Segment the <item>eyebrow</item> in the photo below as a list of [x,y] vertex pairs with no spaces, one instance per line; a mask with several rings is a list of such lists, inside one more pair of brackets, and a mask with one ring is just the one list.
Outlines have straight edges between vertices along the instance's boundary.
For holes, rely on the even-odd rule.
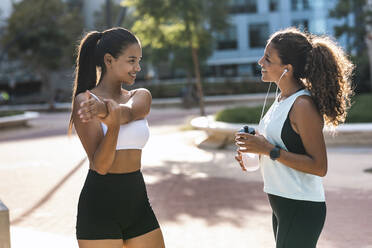
[[[137,59],[137,57],[135,56],[128,56],[128,58],[132,58]],[[139,57],[139,59],[142,59],[142,57]]]

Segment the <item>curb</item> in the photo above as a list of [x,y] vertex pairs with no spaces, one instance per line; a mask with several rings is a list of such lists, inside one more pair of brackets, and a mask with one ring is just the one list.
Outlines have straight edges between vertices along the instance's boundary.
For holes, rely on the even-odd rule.
[[0,128],[12,127],[17,126],[23,126],[27,125],[27,121],[40,117],[38,112],[32,112],[28,111],[23,114],[10,116],[2,117],[0,119]]
[[[203,148],[223,148],[234,143],[234,134],[245,124],[220,122],[214,120],[214,116],[210,115],[211,116],[203,116],[192,119],[190,123],[193,128],[207,132],[207,138],[201,141],[197,142],[198,147]],[[372,123],[356,123],[354,124],[343,124],[337,127],[336,128],[334,133],[329,129],[324,129],[323,134],[324,132],[325,141],[327,146],[372,146]],[[258,124],[249,124],[249,126],[256,128]]]
[[[259,105],[265,99],[266,93],[256,93],[252,94],[227,95],[209,96],[205,96],[204,99],[206,105],[225,104],[239,104],[244,105],[248,104],[253,105]],[[10,111],[14,110],[29,111],[45,111],[49,110],[49,104],[23,104],[19,105],[6,105],[0,106],[0,111]],[[183,102],[181,97],[176,97],[174,98],[156,98],[152,99],[152,107],[158,108],[165,107],[183,107]],[[61,110],[70,111],[71,107],[71,102],[66,103],[58,102],[54,104],[55,110]],[[275,94],[271,92],[268,96],[268,100],[271,100],[275,98]]]

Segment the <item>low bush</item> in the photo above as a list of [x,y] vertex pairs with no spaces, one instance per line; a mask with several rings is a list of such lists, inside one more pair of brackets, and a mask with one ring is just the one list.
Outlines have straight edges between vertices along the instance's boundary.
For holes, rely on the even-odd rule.
[[[231,123],[258,123],[260,118],[262,106],[257,107],[238,107],[225,109],[216,113],[216,121],[219,121]],[[346,119],[346,123],[359,123],[372,122],[372,94],[361,94],[353,97],[352,101],[353,103]],[[272,104],[271,103],[267,103],[268,107]],[[266,107],[265,111],[266,113],[267,109]]]

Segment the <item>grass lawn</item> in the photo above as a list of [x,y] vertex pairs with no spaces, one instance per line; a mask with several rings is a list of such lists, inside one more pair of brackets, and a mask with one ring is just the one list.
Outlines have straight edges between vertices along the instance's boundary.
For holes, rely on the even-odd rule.
[[[231,123],[258,123],[260,118],[262,106],[257,107],[238,107],[225,109],[216,113],[216,121],[219,121]],[[361,94],[353,97],[352,101],[353,103],[346,120],[346,123],[355,123],[372,122],[372,93],[367,94]],[[271,103],[267,103],[265,111],[270,107]]]
[[23,111],[0,111],[0,117],[3,117],[17,115],[22,114],[25,112]]

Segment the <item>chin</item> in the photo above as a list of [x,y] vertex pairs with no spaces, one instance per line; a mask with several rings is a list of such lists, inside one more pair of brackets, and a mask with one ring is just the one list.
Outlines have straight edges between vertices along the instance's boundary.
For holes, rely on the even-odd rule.
[[267,79],[265,76],[261,76],[261,81],[264,82],[272,82],[272,81]]
[[132,81],[125,80],[127,81],[123,81],[123,84],[130,86],[134,84],[135,82],[135,80],[130,80]]

